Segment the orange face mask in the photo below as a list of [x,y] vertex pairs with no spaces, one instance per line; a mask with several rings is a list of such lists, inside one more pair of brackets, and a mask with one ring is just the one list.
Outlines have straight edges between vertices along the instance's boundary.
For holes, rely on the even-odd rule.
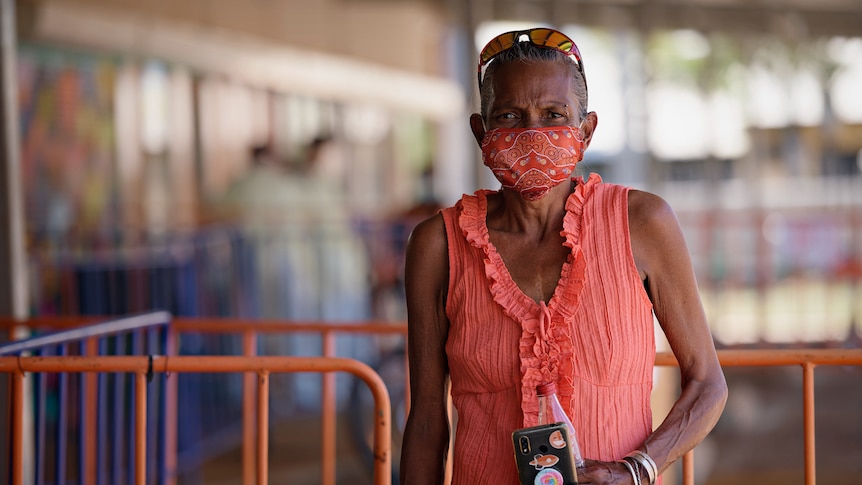
[[524,199],[533,201],[543,198],[550,189],[572,177],[576,165],[583,157],[584,143],[579,129],[568,126],[554,126],[541,128],[513,129],[496,128],[486,132],[481,145],[483,163],[490,168],[503,187],[518,191]]

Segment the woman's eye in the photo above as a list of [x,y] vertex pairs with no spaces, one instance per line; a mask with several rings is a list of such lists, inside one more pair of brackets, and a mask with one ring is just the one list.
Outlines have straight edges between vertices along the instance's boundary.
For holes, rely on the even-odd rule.
[[548,112],[547,116],[550,118],[560,118],[564,116],[562,113],[552,112]]

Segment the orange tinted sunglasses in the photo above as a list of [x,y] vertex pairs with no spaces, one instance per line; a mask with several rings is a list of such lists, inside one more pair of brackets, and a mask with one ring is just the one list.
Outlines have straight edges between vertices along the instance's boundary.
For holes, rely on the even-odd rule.
[[576,62],[579,71],[586,82],[581,55],[577,46],[574,41],[564,34],[556,30],[548,28],[535,28],[527,30],[505,32],[497,36],[487,43],[480,53],[478,68],[478,81],[481,88],[484,70],[487,66],[496,56],[512,47],[518,42],[530,42],[536,46],[555,49],[565,54]]

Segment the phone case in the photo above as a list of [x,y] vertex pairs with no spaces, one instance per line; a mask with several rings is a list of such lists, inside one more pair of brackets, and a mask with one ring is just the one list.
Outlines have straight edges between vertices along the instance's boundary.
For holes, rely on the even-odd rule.
[[577,473],[572,452],[568,444],[568,434],[566,425],[561,422],[552,424],[518,429],[512,433],[515,459],[518,470],[521,485],[577,485]]

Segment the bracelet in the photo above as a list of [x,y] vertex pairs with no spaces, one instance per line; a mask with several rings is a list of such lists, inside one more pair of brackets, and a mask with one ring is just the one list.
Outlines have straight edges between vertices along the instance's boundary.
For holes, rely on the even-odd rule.
[[655,482],[658,477],[658,470],[657,466],[655,462],[649,455],[642,451],[636,450],[637,455],[636,457],[644,466],[647,471],[648,476],[651,485],[655,483]]
[[626,455],[625,459],[631,459],[646,470],[648,479],[650,485],[653,485],[658,475],[658,470],[657,466],[652,458],[644,452],[636,450]]
[[633,481],[633,485],[641,485],[640,477],[633,467],[628,461],[624,459],[625,460],[618,460],[618,462],[623,464],[630,473]]
[[[639,484],[641,481],[641,475],[640,468],[645,468],[643,464],[636,459],[630,456],[624,457],[624,461],[630,463],[638,478]],[[647,470],[647,479],[649,479],[649,473]]]

